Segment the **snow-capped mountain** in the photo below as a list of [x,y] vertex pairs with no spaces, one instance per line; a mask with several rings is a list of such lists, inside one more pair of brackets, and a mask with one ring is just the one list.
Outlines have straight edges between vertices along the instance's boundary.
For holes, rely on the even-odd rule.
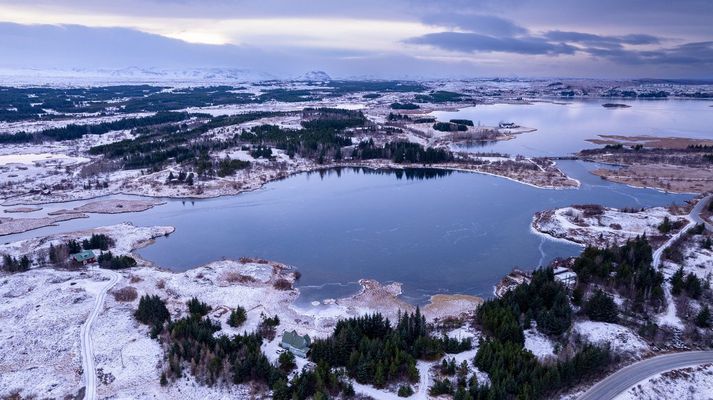
[[206,83],[210,84],[252,82],[279,79],[274,76],[266,73],[243,69],[231,68],[199,68],[177,69],[133,67],[116,69],[86,69],[82,68],[62,69],[0,69],[0,82],[9,83],[55,84],[60,82],[68,85],[77,84],[126,83],[188,83],[195,84]]

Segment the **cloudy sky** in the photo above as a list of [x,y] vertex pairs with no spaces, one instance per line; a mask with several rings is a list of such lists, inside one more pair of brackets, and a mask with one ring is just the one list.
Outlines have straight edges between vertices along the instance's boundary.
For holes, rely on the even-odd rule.
[[336,77],[472,77],[485,76],[634,78],[638,77],[713,78],[713,0],[442,0],[436,1],[414,0],[254,0],[0,0],[0,68],[122,68],[131,66],[164,68],[199,67],[232,67],[289,76],[312,70],[323,70]]

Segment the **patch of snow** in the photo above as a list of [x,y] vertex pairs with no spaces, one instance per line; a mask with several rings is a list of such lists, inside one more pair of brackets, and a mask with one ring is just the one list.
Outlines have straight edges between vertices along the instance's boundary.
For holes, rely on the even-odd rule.
[[591,321],[578,321],[574,323],[572,330],[582,336],[588,342],[595,345],[602,346],[609,345],[612,351],[621,354],[625,354],[635,356],[639,356],[650,350],[648,344],[630,329],[620,325],[611,323]]
[[554,347],[553,343],[550,339],[535,328],[532,328],[524,331],[525,339],[525,343],[524,347],[535,355],[538,359],[543,360],[548,358],[554,356]]

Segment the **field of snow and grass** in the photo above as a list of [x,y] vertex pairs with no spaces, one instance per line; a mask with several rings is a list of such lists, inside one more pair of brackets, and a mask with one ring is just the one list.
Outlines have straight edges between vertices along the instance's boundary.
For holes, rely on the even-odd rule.
[[673,225],[679,221],[688,223],[685,217],[673,215],[666,208],[660,207],[651,208],[640,211],[627,211],[593,205],[586,205],[582,206],[574,206],[539,212],[533,218],[532,227],[536,232],[550,236],[557,239],[564,239],[575,243],[600,246],[615,245],[620,245],[637,236],[645,235],[649,237],[662,236],[658,228],[667,216]]
[[630,329],[620,325],[611,323],[590,321],[575,321],[571,330],[587,342],[596,345],[604,346],[609,345],[612,351],[618,354],[638,358],[650,351],[648,344]]

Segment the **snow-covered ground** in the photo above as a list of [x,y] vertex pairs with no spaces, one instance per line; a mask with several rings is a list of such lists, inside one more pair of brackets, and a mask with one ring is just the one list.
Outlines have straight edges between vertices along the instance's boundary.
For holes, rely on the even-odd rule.
[[652,236],[661,235],[658,228],[666,216],[674,223],[685,218],[673,215],[665,208],[661,207],[651,208],[636,212],[628,212],[611,208],[601,208],[601,212],[596,210],[588,212],[586,207],[571,206],[547,211],[538,212],[533,219],[532,227],[537,232],[559,239],[564,239],[575,243],[602,246],[623,244],[627,240],[642,235]]
[[666,399],[689,400],[709,400],[713,399],[713,365],[708,364],[697,366],[677,369],[657,374],[629,389],[625,392],[615,398],[615,400],[653,400]]
[[577,321],[573,324],[572,331],[580,335],[585,341],[593,344],[603,346],[609,345],[612,351],[619,354],[638,357],[650,351],[648,344],[634,332],[630,329],[620,325],[611,323],[590,321]]
[[539,360],[546,360],[554,356],[554,345],[551,339],[550,339],[535,328],[532,328],[524,331],[525,339],[525,349],[530,350]]

